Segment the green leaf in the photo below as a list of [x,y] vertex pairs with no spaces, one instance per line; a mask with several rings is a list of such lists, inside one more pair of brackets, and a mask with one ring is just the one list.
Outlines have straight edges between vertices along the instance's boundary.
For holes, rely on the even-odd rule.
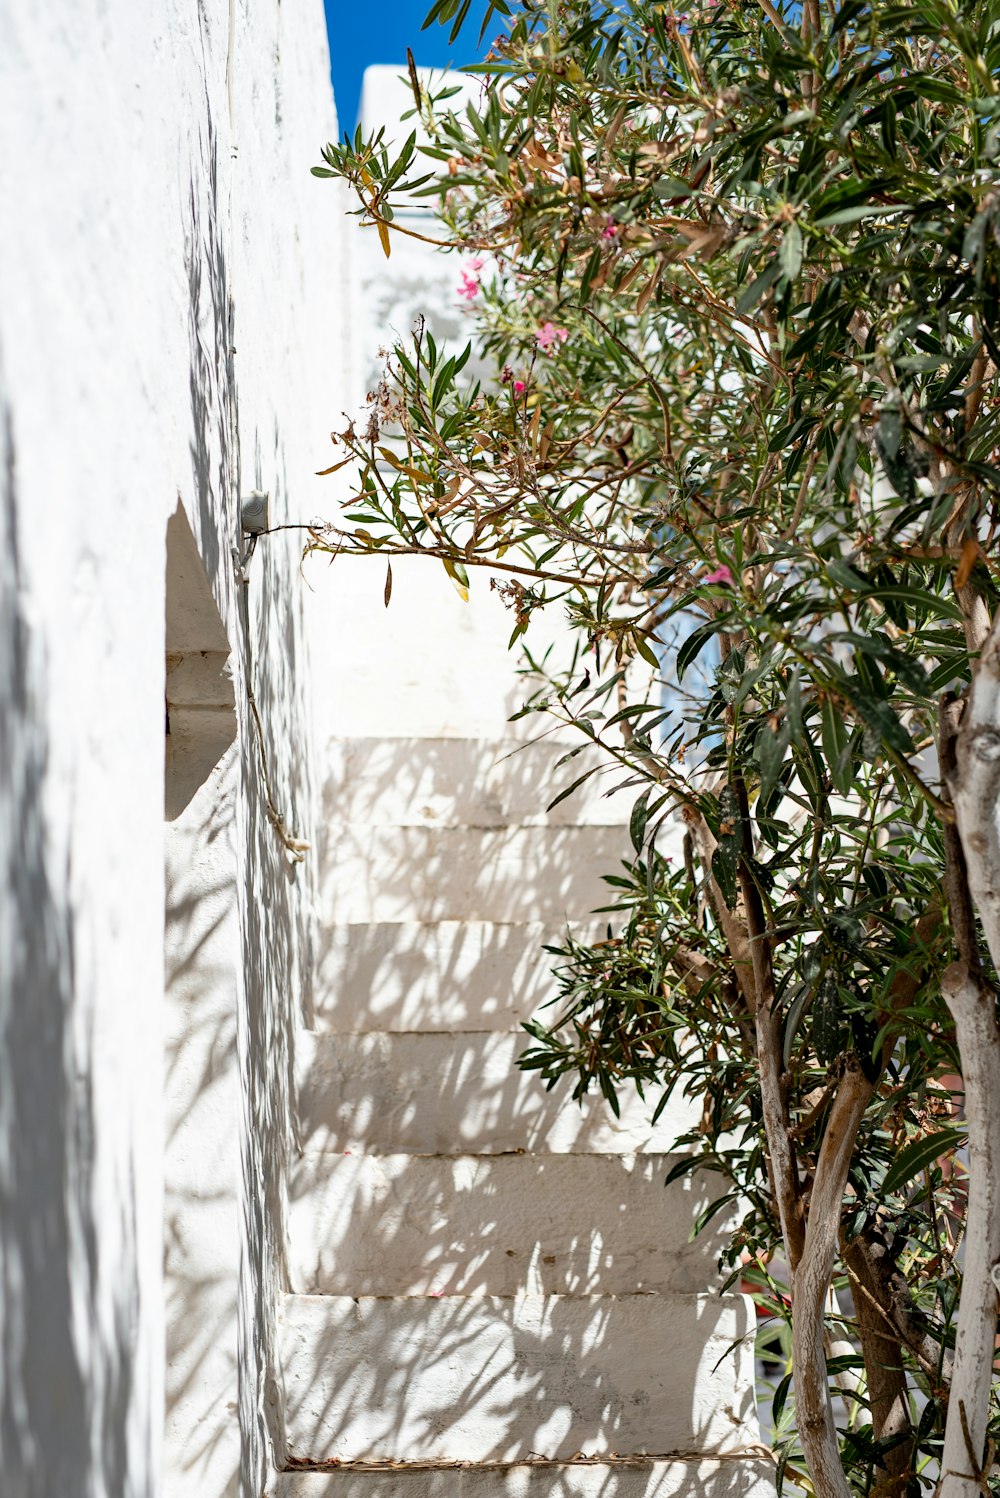
[[724,854],[721,845],[714,852],[712,860],[712,872],[718,884],[727,908],[732,911],[736,906],[738,895],[735,866]]
[[467,570],[463,563],[450,558],[443,558],[442,560],[445,571],[452,580],[457,592],[466,603],[469,596],[469,582]]
[[720,794],[718,800],[718,845],[712,858],[712,868],[728,908],[733,909],[736,905],[738,889],[737,873],[743,841],[743,830],[739,800],[732,786],[726,785]]
[[645,839],[645,832],[648,815],[648,803],[651,792],[647,789],[639,798],[633,808],[630,819],[630,838],[637,854],[641,855]]
[[647,639],[639,630],[634,630],[631,635],[638,655],[649,665],[656,670],[659,670],[659,662]]
[[755,743],[755,751],[760,774],[760,786],[759,793],[761,802],[766,802],[778,779],[788,745],[788,737],[784,731],[774,732],[766,722],[758,732]]
[[801,681],[799,669],[797,665],[791,672],[786,693],[786,708],[787,730],[791,741],[797,742],[801,739],[803,727]]
[[686,669],[694,660],[708,642],[716,634],[716,626],[713,621],[695,629],[685,640],[678,651],[675,668],[678,682],[681,680]]
[[546,814],[552,810],[571,795],[589,778],[595,773],[593,766],[579,776],[567,787],[560,792],[546,807]]
[[797,223],[793,221],[786,228],[779,251],[779,260],[783,273],[793,282],[798,276],[801,267],[803,256],[803,238],[801,230]]
[[580,287],[580,299],[582,303],[586,303],[589,296],[592,280],[599,270],[602,262],[602,250],[600,244],[593,249],[585,268]]
[[786,1069],[789,1065],[793,1043],[804,1016],[815,994],[815,990],[812,982],[804,982],[799,987],[788,1008],[784,1029],[783,1046],[783,1063]]
[[880,661],[899,678],[904,685],[916,694],[922,695],[926,692],[927,674],[920,662],[900,651],[881,632],[864,635],[854,633],[829,637],[848,641],[853,649]]
[[849,1042],[844,1007],[836,982],[828,973],[821,981],[812,1006],[812,1025],[811,1038],[818,1060],[825,1065],[832,1065],[847,1047]]
[[780,1381],[775,1391],[772,1401],[772,1421],[775,1427],[778,1427],[791,1384],[792,1374],[788,1373]]
[[877,204],[866,204],[840,210],[818,217],[814,220],[816,227],[830,227],[856,223],[871,216],[889,217],[913,211],[911,204],[888,205],[879,203]]
[[747,314],[777,280],[783,269],[779,257],[775,256],[763,273],[743,290],[737,300],[736,311],[741,316]]
[[861,716],[883,743],[905,757],[915,751],[911,736],[886,700],[875,696],[862,688],[857,678],[849,678],[845,684],[846,693]]
[[868,579],[841,558],[835,557],[827,561],[826,568],[828,575],[833,582],[850,593],[866,593],[870,591],[871,585]]
[[900,1151],[885,1177],[882,1188],[885,1193],[897,1192],[925,1170],[942,1155],[954,1151],[966,1137],[967,1131],[959,1128],[946,1127],[931,1134],[912,1140]]
[[883,456],[888,461],[895,459],[899,449],[903,431],[901,410],[896,406],[889,406],[882,410],[879,421],[878,434]]
[[826,697],[822,703],[821,727],[823,750],[831,781],[837,790],[843,795],[849,795],[853,785],[853,765],[849,747],[849,736],[839,704],[831,697]]

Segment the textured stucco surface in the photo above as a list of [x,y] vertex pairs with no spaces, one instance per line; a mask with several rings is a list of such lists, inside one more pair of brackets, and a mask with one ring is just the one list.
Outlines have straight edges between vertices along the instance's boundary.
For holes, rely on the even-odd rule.
[[744,1297],[707,1295],[562,1296],[523,1294],[510,1298],[481,1295],[431,1298],[287,1296],[282,1316],[289,1447],[296,1456],[353,1461],[405,1458],[409,1461],[525,1461],[530,1455],[565,1461],[574,1455],[736,1451],[760,1439],[748,1366],[752,1359],[752,1308]]
[[240,1074],[236,1052],[240,947],[234,847],[237,754],[227,752],[178,817],[168,824],[166,837],[165,1190],[164,1279],[166,1310],[166,1404],[164,1487],[166,1498],[197,1491],[216,1498],[235,1498],[240,1462],[238,1351],[238,1298],[242,1185],[239,1168]]
[[478,1468],[453,1468],[376,1471],[302,1472],[285,1474],[268,1487],[266,1498],[774,1498],[773,1467],[761,1459],[744,1457],[727,1460],[654,1460],[608,1464],[584,1463],[555,1464],[540,1462]]
[[678,1135],[697,1126],[698,1105],[675,1089],[657,1122],[650,1121],[654,1105],[633,1090],[621,1090],[619,1118],[594,1089],[573,1104],[571,1078],[565,1075],[550,1091],[515,1063],[524,1046],[519,1033],[467,1032],[452,1034],[416,1031],[411,1033],[365,1033],[351,1036],[301,1034],[298,1047],[299,1086],[298,1109],[302,1143],[307,1152],[367,1149],[375,1154],[392,1153],[463,1155],[525,1150],[535,1153],[668,1153]]
[[[257,549],[245,591],[231,564],[240,492],[270,490],[275,520],[306,518],[323,503],[313,487],[332,413],[338,409],[339,201],[307,175],[319,143],[335,130],[321,2],[84,0],[47,7],[0,5],[0,198],[11,212],[0,242],[0,1299],[0,1453],[4,1498],[141,1498],[160,1492],[164,1370],[163,1250],[164,1056],[164,591],[166,522],[183,502],[231,649],[238,727],[225,808],[201,807],[206,829],[229,817],[215,855],[198,850],[206,880],[226,866],[236,946],[226,1014],[243,1098],[226,1161],[243,1263],[233,1344],[242,1348],[243,1491],[261,1491],[273,1390],[268,1383],[274,1293],[280,1278],[281,1209],[291,1003],[307,989],[310,942],[305,866],[291,866],[266,817],[246,689],[249,661],[271,760],[275,799],[296,831],[310,836],[303,646],[298,617],[298,537],[273,537]],[[180,1458],[190,1492],[199,1492],[197,1464]]]
[[690,1221],[720,1195],[718,1178],[709,1173],[688,1174],[664,1188],[663,1181],[679,1156],[591,1154],[463,1156],[306,1154],[295,1166],[290,1184],[289,1288],[306,1295],[466,1296],[481,1293],[507,1297],[530,1288],[537,1293],[565,1295],[700,1292],[715,1281],[717,1261],[732,1227],[732,1214],[717,1213],[707,1229],[690,1242]]

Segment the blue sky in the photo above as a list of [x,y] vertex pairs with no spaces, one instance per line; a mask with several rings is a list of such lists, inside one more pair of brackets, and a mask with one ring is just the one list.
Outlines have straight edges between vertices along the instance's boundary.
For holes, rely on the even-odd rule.
[[363,71],[369,64],[399,64],[405,69],[406,47],[410,45],[418,65],[442,67],[450,61],[456,65],[476,60],[476,46],[484,5],[474,4],[460,38],[452,50],[448,45],[449,27],[436,24],[421,32],[421,25],[434,0],[340,0],[324,0],[330,37],[331,69],[340,129],[354,130]]

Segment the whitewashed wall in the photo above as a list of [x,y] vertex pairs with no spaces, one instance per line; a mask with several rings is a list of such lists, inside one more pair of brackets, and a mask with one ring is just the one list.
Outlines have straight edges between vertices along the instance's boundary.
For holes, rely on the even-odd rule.
[[[245,682],[250,654],[278,803],[295,831],[311,836],[302,642],[297,596],[298,537],[273,537],[257,550],[245,594],[231,564],[240,492],[269,489],[277,520],[312,515],[323,501],[313,489],[332,412],[340,408],[340,254],[337,194],[307,175],[320,143],[335,131],[321,1],[61,0],[47,8],[0,0],[0,501],[0,1468],[4,1498],[141,1498],[160,1492],[165,1364],[163,1290],[164,1043],[186,1043],[183,1087],[167,1076],[166,1122],[177,1150],[185,1089],[240,1075],[216,1093],[214,1182],[198,1173],[184,1228],[197,1238],[215,1187],[231,1196],[226,1262],[241,1258],[238,1304],[212,1304],[231,1406],[219,1456],[172,1429],[167,1488],[201,1494],[210,1460],[232,1490],[259,1493],[275,1391],[267,1385],[271,1308],[280,1266],[281,1175],[290,1001],[307,987],[310,952],[306,866],[289,863],[266,818]],[[231,650],[239,736],[227,762],[191,805],[185,873],[217,887],[233,940],[205,989],[164,1002],[164,595],[166,526],[180,499],[190,520]],[[185,922],[174,907],[166,957],[174,975],[205,949],[211,901]],[[188,1359],[195,1388],[205,1361],[174,1324],[172,1357]],[[197,1272],[197,1253],[177,1259],[174,1273]]]

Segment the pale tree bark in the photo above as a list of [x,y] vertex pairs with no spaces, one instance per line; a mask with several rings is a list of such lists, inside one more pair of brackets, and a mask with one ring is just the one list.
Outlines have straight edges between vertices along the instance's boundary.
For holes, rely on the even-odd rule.
[[1000,1268],[1000,1034],[996,1025],[994,993],[962,963],[949,966],[942,979],[942,991],[955,1022],[965,1093],[965,1111],[969,1134],[969,1187],[963,1280],[945,1437],[939,1498],[971,1498],[982,1490],[986,1427],[992,1382]]
[[[843,1468],[833,1416],[826,1362],[826,1312],[839,1236],[843,1200],[858,1130],[874,1089],[855,1059],[849,1060],[837,1086],[823,1138],[806,1219],[802,1210],[802,1194],[788,1114],[782,1063],[781,1013],[776,1001],[766,920],[755,886],[742,867],[739,872],[740,897],[734,910],[729,911],[710,870],[716,842],[702,817],[687,809],[685,815],[696,841],[715,909],[734,963],[737,981],[754,1021],[769,1175],[787,1257],[793,1304],[793,1369],[798,1427],[816,1498],[852,1498]],[[936,913],[917,924],[923,939],[929,918],[935,927],[941,917]]]
[[949,894],[961,960],[947,968],[941,989],[954,1019],[962,1069],[969,1140],[969,1186],[964,1270],[939,1498],[970,1498],[981,1490],[1000,1283],[1000,1036],[996,1020],[996,996],[982,978],[976,953],[961,933],[969,927],[969,911],[961,909],[963,883],[978,913],[995,968],[1000,968],[1000,614],[982,648],[955,741],[955,762],[949,779],[964,868],[951,872]]
[[968,887],[978,913],[995,967],[1000,968],[1000,617],[998,613],[975,666],[968,700],[959,726],[955,746],[956,768],[950,779],[950,789],[965,860]]
[[[816,1498],[846,1498],[850,1491],[843,1470],[832,1410],[824,1349],[825,1310],[840,1233],[843,1202],[858,1132],[876,1084],[864,1075],[856,1058],[850,1058],[839,1081],[822,1140],[800,1254],[796,1259],[793,1277],[793,1367],[799,1429]],[[877,1363],[870,1361],[871,1340],[861,1339],[869,1381],[880,1387],[880,1416],[896,1424],[881,1433],[903,1431],[900,1407],[886,1385],[880,1384],[882,1350]],[[919,974],[903,971],[892,981],[887,1012],[880,1016],[883,1022],[910,1003],[922,980]],[[928,942],[941,924],[941,912],[933,908],[919,917],[915,933],[920,944]],[[900,1479],[901,1457],[891,1455],[878,1487]],[[887,1034],[886,1047],[891,1050],[891,1029]]]
[[857,1132],[873,1090],[856,1061],[848,1064],[834,1099],[821,1146],[809,1207],[804,1244],[793,1282],[793,1365],[799,1435],[817,1498],[850,1498],[850,1489],[843,1470],[832,1412],[824,1346],[824,1315],[838,1241],[842,1206]]

